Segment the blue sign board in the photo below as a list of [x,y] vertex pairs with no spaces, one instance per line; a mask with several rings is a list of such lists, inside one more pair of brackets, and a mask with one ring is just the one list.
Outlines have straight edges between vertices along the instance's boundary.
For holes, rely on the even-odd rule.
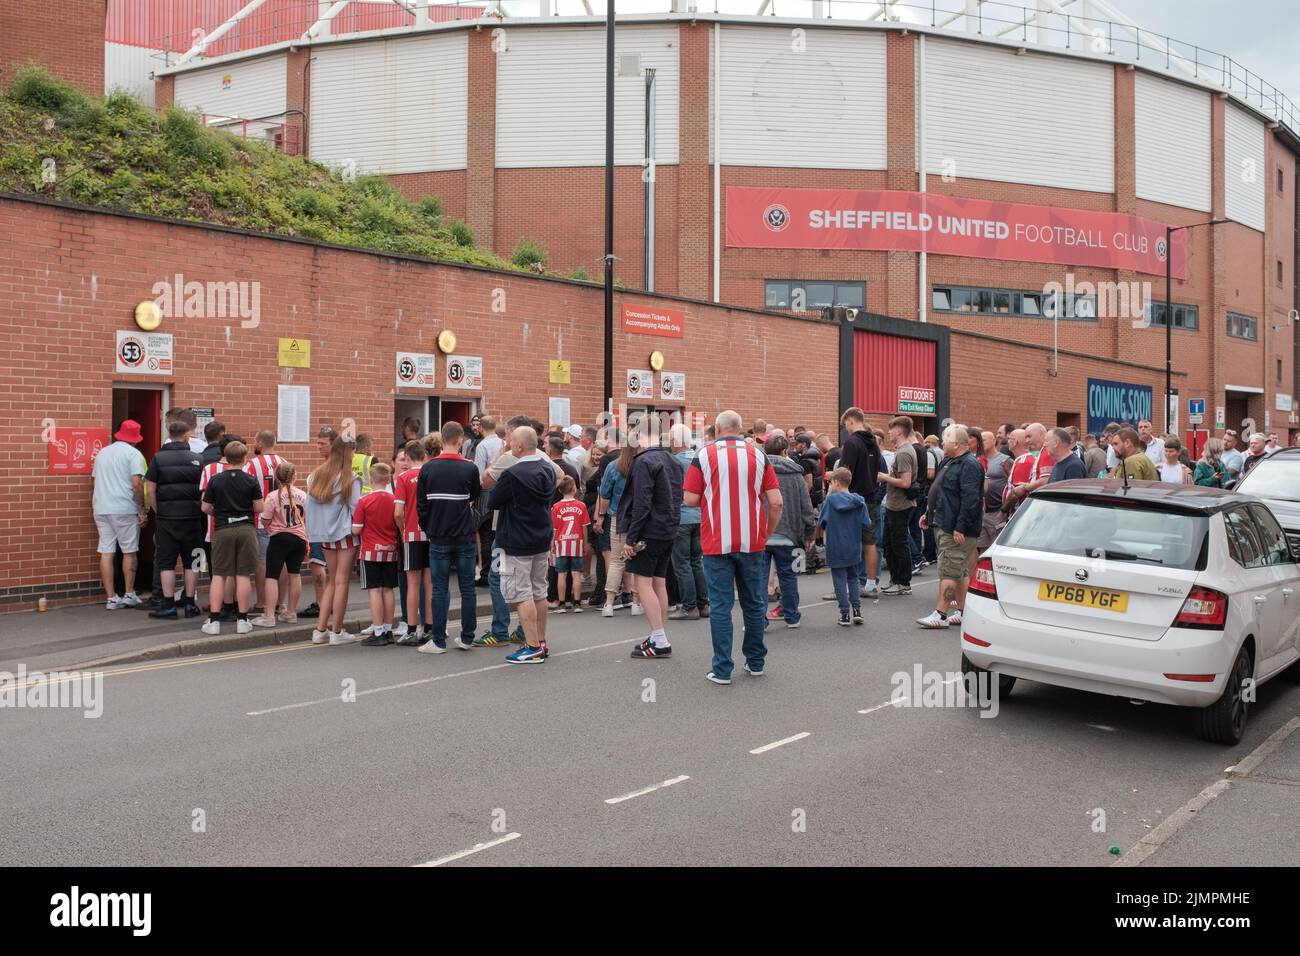
[[1107,424],[1114,422],[1136,426],[1140,420],[1150,420],[1152,416],[1153,400],[1152,387],[1120,382],[1089,378],[1087,385],[1087,431],[1099,436]]
[[1189,399],[1189,415],[1199,415],[1203,416],[1205,412],[1205,401],[1202,397],[1201,399]]

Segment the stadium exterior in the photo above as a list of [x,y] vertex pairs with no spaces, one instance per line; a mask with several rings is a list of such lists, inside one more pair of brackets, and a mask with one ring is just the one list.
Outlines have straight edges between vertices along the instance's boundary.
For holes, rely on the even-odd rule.
[[[619,17],[616,139],[618,276],[628,286],[646,288],[646,180],[653,180],[653,289],[750,307],[810,311],[835,303],[954,330],[949,368],[924,372],[939,356],[929,341],[865,343],[853,393],[876,413],[895,411],[900,387],[948,390],[954,417],[990,423],[1020,405],[1025,391],[1054,393],[1058,420],[1088,425],[1090,383],[1076,374],[1071,352],[1113,361],[1113,382],[1154,387],[1153,417],[1160,421],[1165,352],[1163,260],[1124,254],[1126,241],[1162,246],[1166,227],[1230,220],[1174,232],[1174,387],[1181,397],[1171,425],[1186,428],[1186,399],[1204,398],[1206,426],[1297,428],[1295,364],[1297,137],[1290,105],[1230,61],[1098,18],[1014,6],[967,3],[980,14],[944,24],[927,6],[887,5],[898,20],[866,18],[880,4],[835,4],[835,20],[675,12]],[[313,35],[259,47],[252,31],[239,50],[207,58],[191,48],[186,63],[156,70],[158,104],[176,102],[211,116],[279,121],[294,132],[273,134],[330,166],[385,174],[410,197],[439,196],[448,215],[466,220],[480,243],[507,256],[522,238],[542,244],[553,268],[599,274],[602,245],[604,38],[600,17],[504,17],[487,15],[338,35],[329,22],[312,26]],[[947,210],[958,223],[1006,221],[1022,240],[1000,243],[881,228],[881,217],[867,227],[764,231],[760,218],[772,205],[800,218],[812,209]],[[1027,236],[1047,221],[1071,230],[1075,243],[1036,243]],[[653,163],[646,164],[646,70],[654,70]],[[1005,356],[987,365],[971,334],[1006,343]],[[792,332],[792,368],[827,357],[803,354]]]

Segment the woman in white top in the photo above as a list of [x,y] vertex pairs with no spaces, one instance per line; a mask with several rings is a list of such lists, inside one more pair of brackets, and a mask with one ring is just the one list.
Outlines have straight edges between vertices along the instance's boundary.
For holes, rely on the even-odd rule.
[[1181,441],[1177,437],[1170,435],[1164,439],[1164,461],[1157,466],[1161,482],[1180,484],[1192,484],[1192,471],[1179,460],[1182,449]]

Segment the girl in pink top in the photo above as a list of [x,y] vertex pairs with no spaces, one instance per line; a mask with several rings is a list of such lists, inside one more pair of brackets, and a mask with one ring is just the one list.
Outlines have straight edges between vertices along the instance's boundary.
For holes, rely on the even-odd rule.
[[[304,519],[306,492],[293,486],[295,467],[287,462],[281,462],[275,470],[276,489],[269,494],[262,513],[269,536],[266,561],[267,573],[265,611],[262,617],[252,619],[255,626],[274,627],[277,618],[284,623],[296,623],[298,603],[301,591],[301,567],[308,545]],[[282,578],[286,579],[284,592],[287,598],[284,609],[277,606]]]

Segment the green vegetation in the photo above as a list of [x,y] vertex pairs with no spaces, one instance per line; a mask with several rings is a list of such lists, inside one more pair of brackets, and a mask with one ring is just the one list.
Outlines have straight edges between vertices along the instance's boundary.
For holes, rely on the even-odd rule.
[[517,267],[536,272],[544,272],[547,260],[547,253],[539,244],[527,239],[520,239],[511,255],[511,262]]
[[[91,97],[33,65],[19,71],[9,89],[0,89],[0,191],[46,196],[70,202],[178,219],[213,223],[284,236],[296,236],[343,245],[499,268],[538,271],[532,258],[516,266],[485,250],[475,249],[473,232],[461,221],[444,222],[442,203],[432,196],[413,205],[380,176],[360,176],[351,181],[315,161],[279,153],[273,147],[203,126],[196,115],[175,107],[160,115],[120,91],[105,98]],[[533,245],[543,264],[546,254]]]

